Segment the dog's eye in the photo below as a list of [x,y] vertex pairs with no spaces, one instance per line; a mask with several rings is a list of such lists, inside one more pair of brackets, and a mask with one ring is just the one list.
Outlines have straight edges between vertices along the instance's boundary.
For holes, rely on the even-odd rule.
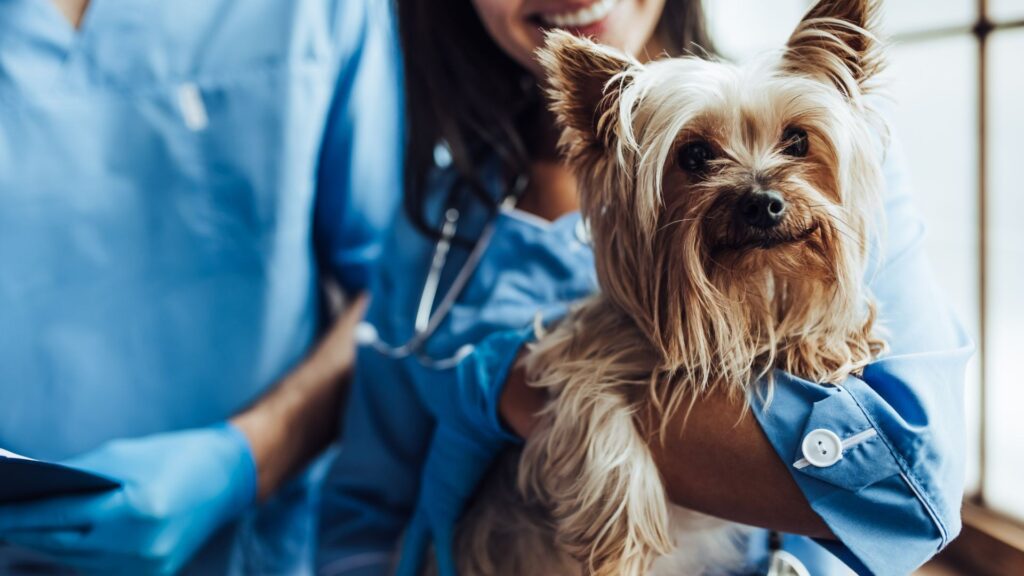
[[807,155],[809,145],[808,136],[805,130],[795,127],[789,127],[783,132],[782,142],[784,146],[783,153],[789,156],[798,157],[803,157]]
[[692,174],[702,174],[707,168],[708,163],[713,159],[713,151],[709,143],[702,141],[695,141],[686,144],[680,148],[677,158],[677,163],[680,168]]

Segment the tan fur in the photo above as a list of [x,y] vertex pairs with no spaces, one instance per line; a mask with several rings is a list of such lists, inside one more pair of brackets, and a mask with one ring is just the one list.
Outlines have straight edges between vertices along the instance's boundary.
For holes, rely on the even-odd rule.
[[[664,59],[645,64],[565,33],[553,32],[539,58],[549,74],[552,107],[564,129],[561,145],[580,182],[582,212],[591,229],[601,293],[580,305],[533,349],[525,361],[530,385],[547,389],[551,398],[519,459],[517,488],[512,492],[509,464],[495,471],[491,484],[460,527],[459,550],[465,574],[589,574],[613,576],[655,573],[697,574],[725,568],[742,556],[736,545],[742,528],[671,506],[647,445],[682,404],[698,410],[703,395],[719,391],[748,399],[750,393],[771,394],[771,371],[780,369],[817,382],[838,383],[884,351],[874,323],[874,306],[864,280],[869,243],[877,239],[882,181],[880,123],[864,98],[883,61],[879,42],[870,31],[878,7],[875,0],[821,0],[798,27],[785,50],[742,67],[692,58]],[[738,223],[733,211],[740,196],[759,186],[780,192],[789,206],[780,226],[758,236]],[[706,174],[692,175],[675,164],[677,151],[699,138],[716,152]],[[808,133],[809,155],[799,158],[782,154],[781,134],[793,125]]]

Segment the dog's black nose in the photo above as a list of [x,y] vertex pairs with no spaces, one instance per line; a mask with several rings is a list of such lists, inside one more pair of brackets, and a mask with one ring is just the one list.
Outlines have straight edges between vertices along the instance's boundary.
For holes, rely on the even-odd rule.
[[740,220],[746,224],[756,228],[767,229],[774,227],[780,223],[786,211],[786,203],[782,196],[777,192],[769,190],[758,190],[747,193],[738,200],[737,209]]

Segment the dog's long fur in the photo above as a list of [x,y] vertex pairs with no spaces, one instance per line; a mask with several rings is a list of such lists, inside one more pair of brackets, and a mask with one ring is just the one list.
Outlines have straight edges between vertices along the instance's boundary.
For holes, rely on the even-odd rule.
[[[601,290],[539,341],[525,360],[529,384],[548,390],[551,398],[522,452],[506,454],[459,528],[458,551],[463,575],[641,575],[650,573],[695,574],[726,570],[742,557],[735,543],[742,528],[670,505],[647,443],[663,438],[668,417],[683,406],[699,410],[702,396],[720,392],[746,399],[753,393],[770,395],[772,370],[779,369],[822,383],[840,383],[883,351],[864,277],[869,245],[881,232],[872,226],[880,214],[882,125],[865,100],[883,63],[881,45],[871,31],[878,11],[877,0],[821,0],[800,23],[784,50],[743,66],[688,57],[640,63],[611,49],[559,32],[550,33],[539,58],[549,75],[551,106],[563,129],[561,145],[578,178],[583,214],[590,227]],[[783,222],[767,232],[744,226],[735,215],[740,196],[766,188],[782,194],[787,206]],[[675,159],[694,141],[705,143],[714,154],[701,172],[691,172]],[[784,135],[794,126],[806,132],[807,154],[798,158]]]

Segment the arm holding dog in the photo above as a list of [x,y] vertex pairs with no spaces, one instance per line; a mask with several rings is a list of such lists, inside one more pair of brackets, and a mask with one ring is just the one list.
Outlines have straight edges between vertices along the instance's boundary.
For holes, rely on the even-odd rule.
[[[784,464],[779,459],[751,411],[744,409],[743,403],[728,398],[723,394],[714,394],[701,399],[704,409],[693,411],[683,424],[685,413],[677,413],[668,427],[670,432],[663,443],[654,437],[648,445],[662,477],[668,496],[675,504],[723,518],[791,533],[824,538],[832,537],[827,525],[812,509]],[[521,365],[509,376],[501,400],[500,411],[509,428],[522,438],[530,437],[535,425],[535,416],[544,406],[546,391],[527,384],[525,370]],[[757,478],[756,485],[750,482],[750,478]]]

